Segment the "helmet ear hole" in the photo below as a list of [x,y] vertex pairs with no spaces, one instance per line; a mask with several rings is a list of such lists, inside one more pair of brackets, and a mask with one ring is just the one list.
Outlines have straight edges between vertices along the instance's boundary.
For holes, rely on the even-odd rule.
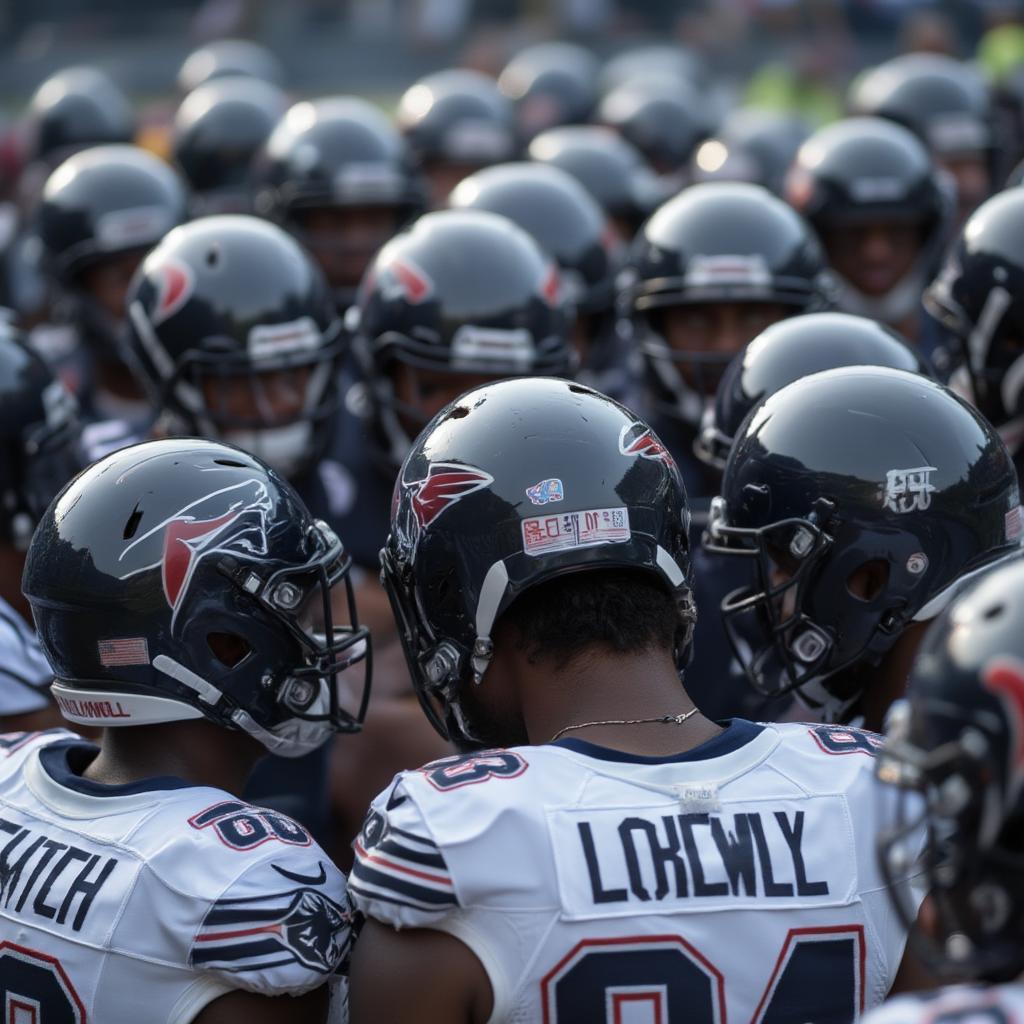
[[852,571],[847,578],[846,584],[849,594],[859,600],[866,602],[872,602],[880,596],[888,584],[890,572],[889,563],[882,559],[873,559],[862,564]]
[[247,658],[252,651],[252,647],[245,638],[236,633],[216,632],[210,632],[206,638],[207,644],[213,656],[227,668],[234,668]]

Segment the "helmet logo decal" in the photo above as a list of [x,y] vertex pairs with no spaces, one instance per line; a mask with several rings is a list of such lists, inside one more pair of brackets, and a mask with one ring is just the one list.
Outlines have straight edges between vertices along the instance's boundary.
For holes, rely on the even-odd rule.
[[889,470],[886,475],[885,491],[883,499],[883,508],[897,514],[905,514],[910,512],[927,510],[931,503],[931,494],[937,489],[930,481],[930,474],[938,469],[933,466],[922,466],[914,468]]
[[558,305],[561,293],[561,284],[559,271],[557,265],[552,263],[542,286],[541,292],[548,305],[553,307]]
[[154,326],[161,324],[180,309],[188,299],[194,290],[194,276],[190,267],[185,263],[171,260],[158,269],[158,294],[150,319]]
[[564,497],[564,489],[562,481],[557,478],[549,478],[527,488],[525,493],[533,505],[542,505],[552,502],[562,501]]
[[263,555],[267,554],[266,515],[272,507],[265,483],[255,479],[248,479],[211,492],[191,501],[127,545],[118,560],[123,561],[138,548],[146,552],[146,564],[133,567],[122,579],[159,567],[165,599],[175,615],[181,606],[199,562],[215,552],[243,555]]
[[[619,438],[619,453],[626,456],[634,456],[638,455],[643,458],[661,461],[668,465],[673,465],[673,460],[671,455],[654,433],[652,429],[639,421],[621,428]],[[630,439],[630,433],[636,430],[641,431]]]
[[197,556],[217,535],[222,529],[237,519],[240,511],[230,511],[212,520],[194,520],[188,516],[168,522],[165,534],[162,576],[165,596],[171,608],[176,610]]
[[1024,784],[1024,664],[1006,656],[992,659],[983,669],[982,678],[984,686],[1000,700],[1006,713],[1011,735],[1010,765],[1012,789],[1010,797]]
[[411,304],[418,304],[424,301],[434,290],[433,283],[424,271],[408,260],[396,260],[391,261],[387,268],[395,280],[399,291]]
[[454,503],[467,495],[488,487],[494,480],[493,476],[474,467],[455,463],[440,462],[430,465],[426,478],[406,485],[413,490],[411,503],[421,530],[425,528]]

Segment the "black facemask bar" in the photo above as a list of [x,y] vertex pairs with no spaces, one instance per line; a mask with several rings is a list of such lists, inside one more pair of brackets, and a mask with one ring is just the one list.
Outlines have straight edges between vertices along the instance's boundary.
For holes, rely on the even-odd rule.
[[382,583],[388,595],[417,698],[428,720],[438,734],[448,742],[463,738],[451,709],[457,693],[464,656],[450,641],[437,644],[424,616],[420,612],[414,590],[401,568],[396,566],[386,547],[380,554]]
[[[752,559],[757,585],[732,591],[721,601],[722,620],[733,652],[754,688],[765,696],[778,696],[792,691],[824,673],[836,643],[831,633],[803,613],[809,588],[834,541],[823,529],[835,506],[821,498],[808,518],[786,518],[759,528],[740,528],[727,525],[723,499],[713,499],[709,522],[702,544],[711,553]],[[787,578],[776,581],[780,568]]]
[[[352,560],[333,531],[321,520],[310,528],[310,543],[318,552],[305,564],[280,568],[262,580],[246,566],[222,564],[220,568],[243,590],[259,602],[263,609],[284,625],[300,646],[303,660],[288,671],[278,691],[278,698],[290,717],[312,722],[327,722],[335,732],[356,732],[361,728],[367,709],[372,685],[372,647],[369,629],[359,623],[351,574]],[[363,664],[362,683],[352,711],[341,706],[338,689],[340,676],[359,663]],[[345,625],[336,625],[332,595],[340,584],[344,586],[349,622]],[[322,714],[306,710],[316,702],[322,684],[327,686],[328,710]],[[303,620],[303,612],[319,611],[322,629],[315,629]]]

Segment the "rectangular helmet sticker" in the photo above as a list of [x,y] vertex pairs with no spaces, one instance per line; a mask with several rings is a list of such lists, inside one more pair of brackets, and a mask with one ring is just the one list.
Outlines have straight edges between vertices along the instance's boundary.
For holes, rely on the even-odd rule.
[[1022,526],[1021,507],[1017,504],[1005,514],[1005,533],[1007,541],[1016,541],[1020,539],[1022,534]]
[[605,544],[621,543],[630,540],[630,535],[628,508],[621,507],[561,513],[525,519],[521,522],[524,554],[535,557],[559,551]]
[[142,637],[136,638],[123,638],[100,640],[97,643],[100,664],[105,667],[127,666],[134,665],[146,665],[150,663],[147,639]]

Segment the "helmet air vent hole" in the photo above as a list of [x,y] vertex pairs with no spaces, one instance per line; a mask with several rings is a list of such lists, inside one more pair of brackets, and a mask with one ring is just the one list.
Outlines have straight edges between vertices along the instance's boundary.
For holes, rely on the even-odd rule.
[[208,647],[216,659],[227,668],[233,668],[240,664],[253,650],[245,638],[235,633],[217,632],[210,632],[206,638]]
[[219,246],[213,245],[207,251],[205,258],[206,265],[214,269],[220,261],[220,251]]
[[985,610],[983,617],[986,621],[990,621],[1001,616],[1005,610],[1005,604],[1000,603]]
[[460,405],[451,410],[448,416],[448,419],[459,419],[464,418],[469,415],[470,410],[464,406]]
[[223,458],[214,459],[215,464],[218,465],[233,468],[247,468],[245,464],[241,462]]
[[125,524],[123,532],[123,540],[127,541],[133,538],[143,517],[143,512],[136,505]]
[[883,593],[889,581],[889,563],[882,559],[874,559],[864,563],[849,574],[846,583],[848,592],[855,598],[867,602],[873,601]]

